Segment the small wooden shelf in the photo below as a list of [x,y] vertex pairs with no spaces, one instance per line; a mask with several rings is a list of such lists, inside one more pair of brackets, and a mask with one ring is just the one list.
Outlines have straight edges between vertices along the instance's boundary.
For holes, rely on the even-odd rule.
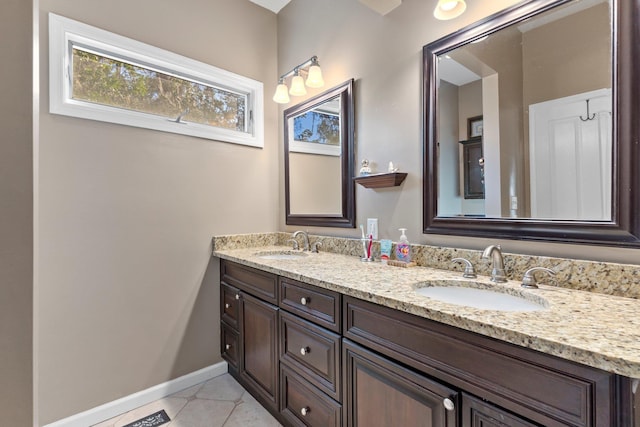
[[394,172],[389,173],[382,173],[374,174],[363,176],[355,177],[354,180],[357,183],[367,188],[379,188],[399,186],[405,179],[408,173]]

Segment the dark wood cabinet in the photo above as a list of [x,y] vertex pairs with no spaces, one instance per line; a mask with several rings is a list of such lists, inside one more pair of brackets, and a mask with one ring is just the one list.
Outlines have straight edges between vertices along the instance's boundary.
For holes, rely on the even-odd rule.
[[229,372],[286,426],[338,426],[536,427],[640,427],[640,391],[634,392],[634,380],[494,339],[376,304],[224,260],[221,264],[221,353],[229,365]]
[[270,304],[243,293],[240,299],[241,303],[240,336],[242,352],[240,356],[240,377],[274,409],[278,407],[278,308]]
[[279,397],[278,352],[279,338],[277,296],[277,276],[272,274],[231,262],[221,261],[221,355],[229,364],[229,372],[271,412],[277,415],[279,407]]
[[343,340],[343,361],[345,368],[345,425],[369,427],[402,426],[446,427],[458,427],[458,392],[432,380],[346,340]]
[[280,360],[293,368],[303,377],[336,401],[340,401],[341,388],[340,361],[340,345],[341,339],[340,335],[331,332],[291,314],[282,311],[280,317],[280,331],[281,337]]
[[311,321],[323,327],[340,334],[341,330],[340,316],[341,312],[341,295],[336,292],[320,288],[287,278],[280,278],[280,284],[279,303],[280,307],[298,316]]
[[281,367],[281,413],[284,418],[290,425],[297,426],[320,427],[341,427],[341,422],[342,406],[319,389],[315,387],[291,369],[285,363]]
[[463,393],[462,396],[462,427],[539,427],[539,424],[534,424],[506,411],[474,397]]

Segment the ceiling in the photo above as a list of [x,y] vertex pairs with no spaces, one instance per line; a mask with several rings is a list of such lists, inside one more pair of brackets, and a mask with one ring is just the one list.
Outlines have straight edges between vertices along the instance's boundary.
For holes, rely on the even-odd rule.
[[[402,0],[358,0],[363,4],[367,6],[381,15],[385,15],[402,3]],[[291,0],[250,0],[250,1],[267,9],[268,9],[277,14],[282,8],[288,4]]]
[[282,8],[288,4],[292,0],[250,0],[250,1],[267,9],[268,9],[277,14]]

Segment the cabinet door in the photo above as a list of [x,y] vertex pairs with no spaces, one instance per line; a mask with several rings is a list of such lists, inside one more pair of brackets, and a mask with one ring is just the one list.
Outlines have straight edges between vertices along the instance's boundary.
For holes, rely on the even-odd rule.
[[345,391],[344,396],[345,426],[379,427],[398,426],[449,427],[457,427],[457,414],[458,392],[420,375],[386,359],[347,340],[343,340],[343,364],[345,368]]
[[262,403],[277,411],[278,407],[278,328],[277,321],[279,308],[241,292],[241,325],[240,339],[241,343],[240,368],[240,376],[246,383],[247,387],[252,389]]
[[224,323],[225,322],[221,322],[221,355],[229,364],[229,372],[237,372],[238,367],[239,347],[238,332]]
[[510,413],[474,397],[463,393],[462,398],[462,423],[463,427],[535,427],[539,424],[534,424]]

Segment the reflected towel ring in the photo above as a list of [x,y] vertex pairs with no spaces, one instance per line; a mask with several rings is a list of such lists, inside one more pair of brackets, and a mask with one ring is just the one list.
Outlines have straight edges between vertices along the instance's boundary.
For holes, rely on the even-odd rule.
[[585,122],[588,121],[595,119],[596,113],[594,113],[590,115],[589,102],[588,98],[586,101],[587,105],[587,117],[585,118],[582,117],[582,115],[580,115],[580,119]]

